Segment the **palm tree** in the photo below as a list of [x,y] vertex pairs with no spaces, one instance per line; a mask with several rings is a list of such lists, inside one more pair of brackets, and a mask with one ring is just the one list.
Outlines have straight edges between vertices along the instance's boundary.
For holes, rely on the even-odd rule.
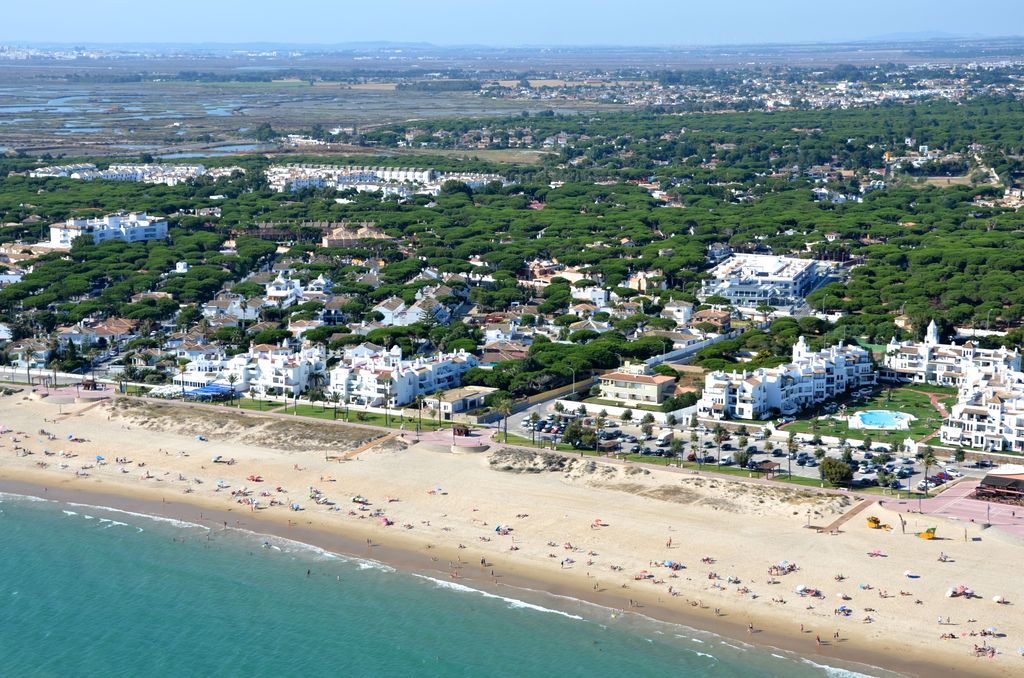
[[418,438],[422,425],[422,410],[425,397],[423,394],[417,394],[415,400],[417,408],[417,426],[416,433]]
[[241,315],[239,319],[240,324],[240,328],[244,333],[244,328],[245,316],[248,309],[248,300],[244,295],[239,304]]
[[925,447],[921,462],[924,466],[925,494],[928,495],[928,486],[927,482],[929,469],[936,464],[936,460],[933,449],[930,445]]
[[333,406],[333,419],[336,420],[337,418],[337,406],[341,398],[340,394],[336,391],[331,391],[329,398]]
[[722,446],[725,436],[725,429],[719,424],[714,428],[713,439],[718,449],[718,465],[721,466],[721,458]]
[[235,396],[235,390],[234,385],[238,380],[238,376],[234,373],[229,373],[227,380],[231,388],[230,393],[230,398],[229,403],[233,404]]
[[792,463],[792,458],[798,448],[795,431],[790,431],[787,440],[787,449],[788,473],[791,478],[792,475],[791,469]]
[[308,378],[308,382],[310,389],[322,389],[327,384],[328,380],[326,372],[321,369],[316,369],[309,374]]
[[702,468],[703,458],[703,450],[698,449],[699,437],[697,432],[695,429],[691,429],[690,437],[691,453],[695,455],[699,468]]
[[540,418],[536,411],[530,413],[528,420],[531,426],[531,444],[536,444],[536,425]]
[[181,377],[181,381],[182,397],[184,400],[185,393],[184,375],[190,360],[186,359],[180,359],[178,362],[178,369]]
[[503,419],[504,441],[507,445],[508,439],[508,432],[507,430],[508,418],[512,411],[513,404],[512,399],[506,396],[503,396],[495,400],[494,407],[495,411],[502,415]]

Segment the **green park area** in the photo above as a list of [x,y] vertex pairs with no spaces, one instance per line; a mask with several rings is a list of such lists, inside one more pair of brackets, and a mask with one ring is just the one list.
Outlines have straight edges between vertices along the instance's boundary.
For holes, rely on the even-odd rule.
[[[826,436],[868,438],[874,442],[899,443],[910,437],[919,440],[938,430],[942,426],[943,417],[932,403],[930,396],[934,395],[948,412],[955,400],[955,389],[917,385],[905,385],[890,389],[885,388],[866,398],[849,398],[839,401],[840,410],[834,413],[827,413],[818,407],[803,413],[800,419],[785,426],[785,431]],[[915,417],[908,429],[896,430],[862,429],[850,428],[847,418],[857,413],[871,410],[885,410],[905,413]]]

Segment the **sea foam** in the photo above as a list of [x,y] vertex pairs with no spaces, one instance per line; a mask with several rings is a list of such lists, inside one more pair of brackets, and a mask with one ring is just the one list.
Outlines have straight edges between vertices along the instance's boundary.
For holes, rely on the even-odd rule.
[[872,678],[869,674],[860,673],[855,671],[826,665],[817,663],[801,656],[800,660],[804,663],[813,666],[822,670],[831,676],[838,678]]
[[449,582],[424,575],[413,573],[413,576],[433,582],[439,588],[444,588],[460,592],[477,594],[487,598],[497,599],[506,602],[510,608],[517,609],[530,609],[536,611],[560,615],[575,620],[584,620],[583,617],[562,611],[548,608],[516,599],[498,595],[453,582]]
[[37,502],[47,502],[51,500],[31,495],[26,495],[11,493],[0,492],[0,501],[9,499],[11,500]]
[[129,511],[110,507],[68,502],[68,505],[81,508],[90,508],[142,518],[156,522],[171,524],[177,527],[188,528],[196,528],[209,530],[208,527],[198,524],[185,521],[148,514]]

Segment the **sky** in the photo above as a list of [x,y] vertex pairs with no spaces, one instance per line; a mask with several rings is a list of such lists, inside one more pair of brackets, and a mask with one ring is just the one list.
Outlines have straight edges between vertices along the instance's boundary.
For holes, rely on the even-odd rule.
[[1020,0],[991,0],[974,7],[959,0],[861,0],[842,2],[815,0],[511,0],[303,0],[294,4],[271,0],[172,0],[165,2],[142,0],[39,0],[33,2],[6,0],[0,15],[0,43],[234,43],[265,42],[331,44],[366,41],[427,42],[439,45],[692,45],[844,41],[907,33],[996,36],[1024,35],[1024,17]]

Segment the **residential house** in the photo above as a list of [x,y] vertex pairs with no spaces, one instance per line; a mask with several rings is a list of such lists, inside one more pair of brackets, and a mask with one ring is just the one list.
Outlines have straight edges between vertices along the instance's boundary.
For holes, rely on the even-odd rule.
[[645,364],[627,364],[615,371],[603,374],[600,378],[600,390],[601,398],[619,403],[627,407],[644,405],[651,406],[661,405],[674,389],[675,380],[672,376],[650,373]]
[[45,341],[37,339],[24,339],[12,343],[5,349],[11,364],[16,367],[36,369],[45,367],[53,354],[49,344]]
[[691,326],[695,327],[702,323],[708,323],[712,325],[717,333],[726,333],[731,331],[731,315],[729,312],[712,309],[705,309],[695,313],[692,318]]
[[674,321],[677,326],[684,326],[688,324],[693,316],[693,304],[680,300],[671,300],[665,304],[660,314],[664,318]]
[[463,387],[447,390],[425,398],[423,402],[424,408],[439,413],[441,419],[447,421],[451,420],[454,414],[469,412],[483,408],[486,397],[498,389],[481,386],[467,386]]

